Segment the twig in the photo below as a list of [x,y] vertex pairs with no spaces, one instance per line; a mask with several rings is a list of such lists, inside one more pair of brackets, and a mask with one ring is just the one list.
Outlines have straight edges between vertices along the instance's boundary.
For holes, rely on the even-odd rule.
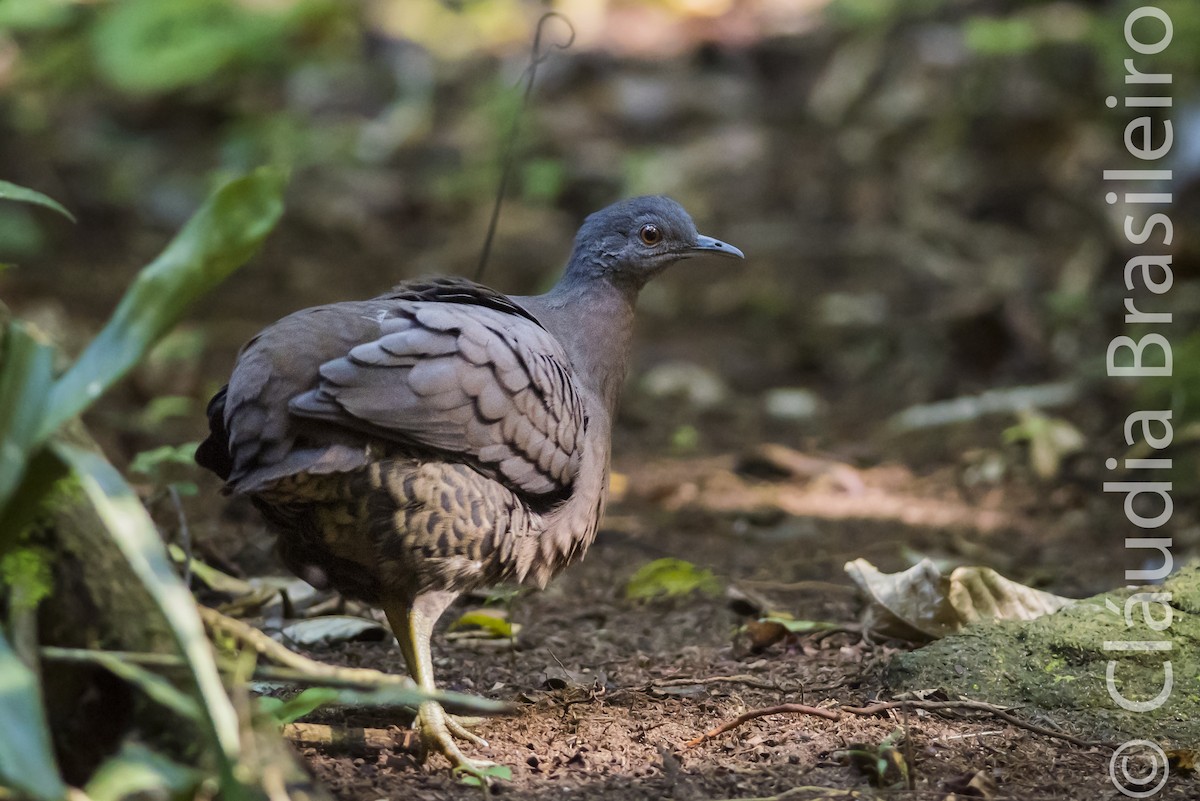
[[283,736],[298,745],[357,754],[383,750],[401,751],[415,754],[421,751],[419,735],[413,730],[392,731],[387,729],[351,727],[335,727],[323,724],[293,723],[283,726]]
[[542,52],[542,38],[545,24],[552,19],[558,19],[566,25],[569,31],[567,42],[555,44],[555,48],[562,50],[569,48],[575,40],[576,32],[570,20],[563,14],[553,11],[548,11],[539,18],[536,28],[530,56],[530,62],[527,72],[528,76],[520,107],[515,114],[508,136],[502,163],[502,171],[484,244],[475,275],[475,281],[481,280],[488,260],[498,221],[500,210],[513,167],[515,146],[518,137],[521,117],[528,106],[533,87],[538,66],[549,58],[550,51]]
[[748,711],[732,720],[724,723],[687,742],[683,746],[684,750],[690,749],[706,741],[714,738],[757,718],[778,714],[801,714],[824,718],[833,721],[840,721],[840,714],[835,710],[824,709],[801,704],[782,704]]
[[865,799],[866,797],[856,790],[813,786],[795,786],[774,796],[732,799],[721,799],[717,801],[786,801],[807,793],[819,793],[820,795],[811,795],[806,797],[813,800],[822,799]]
[[651,688],[673,687],[722,683],[735,683],[762,689],[777,690],[781,689],[780,685],[751,676],[743,674],[738,675],[689,678],[657,679],[651,681],[647,686]]
[[864,717],[873,716],[896,708],[932,711],[956,710],[968,710],[984,712],[999,718],[1012,725],[1039,735],[1062,740],[1084,748],[1114,748],[1113,743],[1085,740],[1063,732],[1026,721],[995,705],[973,700],[945,701],[910,700],[882,702],[865,707],[842,706],[835,709],[828,709],[799,704],[784,704],[748,711],[683,744],[683,750],[690,749],[757,718],[778,714],[799,714],[813,716],[833,721],[840,721],[843,713]]
[[883,702],[866,707],[840,707],[843,711],[859,716],[871,716],[889,710],[906,706],[913,709],[932,711],[960,709],[984,712],[999,718],[1012,725],[1043,736],[1059,739],[1084,748],[1115,748],[1112,743],[1100,741],[1088,741],[1063,732],[1045,727],[1026,721],[995,705],[984,702],[971,700],[945,701],[929,701],[913,700]]

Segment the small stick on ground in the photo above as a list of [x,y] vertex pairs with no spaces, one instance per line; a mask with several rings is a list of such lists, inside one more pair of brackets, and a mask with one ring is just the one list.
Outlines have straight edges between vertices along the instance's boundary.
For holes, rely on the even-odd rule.
[[802,714],[839,722],[843,713],[861,717],[870,717],[893,709],[904,708],[930,711],[967,710],[984,712],[999,718],[1012,725],[1039,735],[1062,740],[1084,748],[1114,748],[1113,744],[1107,742],[1087,741],[1069,734],[1026,721],[995,705],[973,700],[945,701],[930,701],[913,700],[883,702],[864,707],[840,707],[836,709],[819,708],[801,704],[785,704],[748,711],[683,744],[682,749],[688,750],[757,718],[778,714]]
[[843,711],[859,716],[869,716],[893,709],[906,706],[911,709],[919,709],[931,711],[959,709],[985,712],[1015,726],[1040,735],[1062,740],[1084,748],[1114,748],[1112,743],[1100,741],[1088,741],[1060,731],[1035,724],[1017,717],[1001,707],[984,702],[971,700],[947,701],[927,701],[913,700],[883,702],[866,707],[841,707]]
[[743,674],[735,675],[687,678],[655,679],[649,683],[648,688],[660,688],[723,683],[734,683],[756,688],[772,690],[778,690],[782,689],[778,684],[766,681],[757,677]]
[[816,801],[820,799],[866,799],[858,790],[810,786],[796,786],[772,796],[736,799],[721,799],[717,801],[787,801],[794,798],[799,799],[802,795],[811,801]]
[[421,750],[419,736],[412,730],[395,731],[377,728],[337,727],[321,724],[294,723],[283,726],[283,734],[287,739],[300,746],[315,747],[354,754],[363,754],[383,750],[418,754]]
[[730,721],[724,723],[687,742],[683,746],[684,750],[690,749],[742,725],[750,720],[776,714],[801,714],[819,717],[833,721],[840,721],[840,715],[836,710],[824,709],[801,704],[781,704],[775,706],[751,710]]

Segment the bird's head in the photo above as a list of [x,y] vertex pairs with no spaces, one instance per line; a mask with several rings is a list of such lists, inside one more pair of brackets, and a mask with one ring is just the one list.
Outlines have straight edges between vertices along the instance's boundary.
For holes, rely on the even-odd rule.
[[738,248],[698,232],[690,216],[678,202],[663,196],[642,196],[618,202],[588,216],[577,235],[568,273],[583,276],[604,275],[615,282],[640,288],[645,282],[676,261],[703,254],[740,258],[745,256]]

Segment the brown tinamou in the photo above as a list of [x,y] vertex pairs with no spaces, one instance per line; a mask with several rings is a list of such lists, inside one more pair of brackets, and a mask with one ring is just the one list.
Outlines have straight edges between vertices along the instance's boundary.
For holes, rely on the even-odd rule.
[[[620,202],[586,218],[561,281],[545,295],[511,298],[468,280],[445,278],[407,282],[374,299],[314,307],[291,314],[261,332],[243,347],[228,384],[209,403],[210,435],[197,451],[197,461],[226,480],[229,490],[249,496],[277,535],[281,558],[302,579],[382,607],[398,639],[411,677],[421,688],[434,689],[429,637],[441,613],[464,591],[508,580],[544,585],[563,567],[582,557],[594,538],[605,501],[613,415],[626,372],[636,296],[645,283],[675,261],[706,253],[743,258],[739,249],[699,233],[681,205],[665,197],[641,197]],[[417,725],[426,749],[442,752],[457,768],[480,769],[460,751],[453,737],[480,742],[434,702],[419,708]]]

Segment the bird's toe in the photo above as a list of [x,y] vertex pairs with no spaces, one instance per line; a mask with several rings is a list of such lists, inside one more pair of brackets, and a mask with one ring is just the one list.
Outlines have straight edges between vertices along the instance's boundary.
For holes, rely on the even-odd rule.
[[478,747],[486,748],[487,744],[485,740],[470,732],[455,718],[447,715],[439,704],[432,702],[427,702],[421,705],[416,723],[426,753],[440,753],[450,762],[455,771],[475,776],[485,782],[489,779],[486,769],[496,763],[485,760],[472,759],[466,756],[460,748],[455,738],[463,739]]

